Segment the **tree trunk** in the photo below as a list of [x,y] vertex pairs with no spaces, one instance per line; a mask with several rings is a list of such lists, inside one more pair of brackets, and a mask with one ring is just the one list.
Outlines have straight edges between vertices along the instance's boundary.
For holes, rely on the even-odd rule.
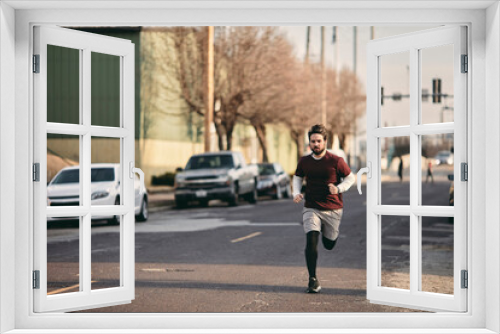
[[303,155],[304,150],[303,133],[302,131],[291,130],[291,136],[296,145],[297,150],[296,151],[297,159],[297,163]]
[[227,129],[226,132],[226,146],[228,151],[230,151],[232,148],[232,139],[233,127],[230,128],[232,129]]
[[262,149],[263,155],[262,162],[269,162],[269,161],[266,136],[266,129],[264,124],[256,123],[251,122],[256,132],[259,143]]
[[339,148],[345,151],[346,145],[345,147],[347,137],[346,134],[342,133],[340,133],[338,134],[339,142]]
[[327,140],[327,144],[326,142],[327,148],[328,149],[333,149],[332,144],[333,146],[333,141],[335,133],[332,131],[327,131],[327,136],[328,134]]
[[214,122],[215,123],[215,127],[218,139],[218,147],[220,151],[223,151],[224,149],[224,141],[223,139],[224,133],[223,129],[221,125]]

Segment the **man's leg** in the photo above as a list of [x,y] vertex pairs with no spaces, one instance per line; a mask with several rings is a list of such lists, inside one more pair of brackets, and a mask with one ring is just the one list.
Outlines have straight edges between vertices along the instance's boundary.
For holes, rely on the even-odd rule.
[[317,293],[322,289],[316,276],[316,267],[318,255],[318,249],[319,236],[321,228],[321,221],[318,215],[317,210],[308,208],[304,208],[303,213],[303,223],[304,231],[306,234],[306,242],[305,255],[307,267],[309,275],[309,283],[306,292],[311,293]]
[[306,292],[311,293],[317,293],[321,291],[321,287],[317,278],[316,277],[316,268],[318,253],[317,249],[319,236],[320,232],[316,231],[311,231],[306,234],[306,245],[305,254],[306,260],[309,276],[309,280],[308,287]]
[[317,246],[318,246],[319,232],[317,231],[311,231],[306,234],[306,243],[305,254],[306,262],[310,278],[312,277],[316,277],[316,269],[318,253]]
[[339,234],[339,231],[341,220],[343,213],[343,209],[336,209],[338,210],[333,210],[329,212],[322,212],[322,241],[324,248],[328,250],[332,250],[335,246],[337,242]]
[[337,242],[338,238],[338,237],[334,240],[329,239],[324,236],[322,236],[322,241],[324,248],[328,250],[332,250],[335,246]]

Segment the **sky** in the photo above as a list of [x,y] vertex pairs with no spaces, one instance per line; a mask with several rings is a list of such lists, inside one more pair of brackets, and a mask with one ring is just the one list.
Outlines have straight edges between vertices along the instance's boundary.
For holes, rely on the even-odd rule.
[[[432,78],[442,78],[442,93],[453,94],[453,81],[451,57],[453,49],[449,45],[439,48],[422,50],[422,88],[432,93]],[[390,95],[395,93],[408,94],[409,82],[409,72],[408,68],[409,54],[397,54],[382,56],[382,85],[384,89],[384,95]],[[344,26],[338,27],[337,44],[332,43],[333,26],[325,27],[327,45],[325,51],[326,66],[335,67],[335,47],[339,46],[339,56],[340,68],[346,67],[352,70],[354,61],[353,26]],[[396,101],[385,99],[382,109],[382,124],[389,126],[406,125],[409,121],[409,103],[408,99]],[[366,87],[366,45],[370,40],[372,29],[368,26],[357,27],[357,45],[356,72],[364,87]],[[294,46],[296,55],[299,59],[304,60],[306,48],[306,26],[287,26],[280,28]],[[452,111],[443,109],[444,104],[433,104],[429,102],[422,102],[423,123],[432,123],[444,121],[453,121]],[[432,26],[375,26],[374,31],[374,39],[389,37],[433,28]],[[320,62],[320,26],[312,26],[311,31],[310,62]],[[448,107],[453,107],[453,98],[448,98],[446,102]]]

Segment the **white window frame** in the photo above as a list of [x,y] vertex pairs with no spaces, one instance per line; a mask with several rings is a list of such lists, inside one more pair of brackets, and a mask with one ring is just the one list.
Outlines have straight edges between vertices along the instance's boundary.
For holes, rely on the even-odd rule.
[[[411,308],[434,311],[443,310],[462,312],[467,310],[467,289],[461,288],[460,272],[467,269],[467,248],[466,244],[467,220],[467,204],[466,191],[468,183],[460,181],[461,162],[467,163],[467,133],[466,126],[467,104],[467,73],[461,73],[461,56],[466,54],[466,28],[462,26],[446,26],[370,41],[367,47],[367,159],[372,175],[367,181],[367,298],[372,302],[397,306],[413,305]],[[453,67],[448,69],[453,73],[454,105],[454,122],[427,124],[422,122],[422,109],[420,96],[422,75],[422,51],[429,48],[453,45]],[[422,290],[421,282],[422,276],[422,219],[422,217],[454,217],[453,232],[453,294],[432,293]],[[454,206],[434,206],[422,205],[421,154],[421,135],[452,133],[454,140]],[[393,55],[399,53],[408,53],[410,74],[409,123],[405,125],[387,127],[382,124],[382,110],[380,95],[382,63],[381,59],[387,55]],[[409,205],[386,205],[382,204],[381,155],[381,139],[399,136],[406,137],[410,140],[410,174]],[[409,285],[407,289],[384,286],[381,281],[382,267],[382,241],[381,228],[383,220],[392,215],[408,217],[409,227]]]
[[[42,25],[34,27],[34,53],[40,55],[39,73],[33,74],[34,88],[34,162],[40,163],[40,181],[33,184],[34,216],[33,220],[34,234],[34,270],[39,270],[39,289],[34,290],[34,309],[38,312],[82,310],[102,305],[107,306],[128,303],[135,298],[135,264],[134,251],[135,223],[134,164],[135,160],[134,117],[134,50],[134,46],[130,41],[94,34],[56,27]],[[80,249],[79,258],[79,292],[47,295],[47,226],[45,222],[48,217],[66,217],[77,213],[80,219],[79,232]],[[47,122],[47,100],[48,44],[78,50],[80,59],[79,77],[80,81],[80,124],[68,124]],[[80,205],[76,207],[53,207],[47,206],[46,196],[47,192],[47,137],[48,133],[78,136],[80,152]],[[93,290],[91,282],[91,218],[95,215],[121,215],[119,227],[120,249],[119,265],[120,271],[119,286],[105,289]],[[92,125],[90,108],[91,102],[91,56],[93,52],[115,56],[119,62],[120,104],[119,113],[119,125],[113,127]],[[121,180],[120,205],[91,206],[91,141],[97,137],[116,138],[120,143],[119,179]]]
[[[163,332],[175,332],[176,328],[206,329],[212,332],[236,332],[235,328],[249,328],[256,332],[290,332],[295,328],[297,332],[345,332],[354,325],[362,333],[415,332],[409,328],[419,328],[421,333],[489,333],[500,332],[500,262],[498,258],[500,239],[499,219],[500,215],[499,136],[500,82],[500,13],[497,1],[475,2],[415,2],[404,9],[389,9],[395,2],[372,1],[368,10],[364,2],[285,2],[241,2],[237,4],[206,2],[202,9],[199,2],[132,3],[133,8],[155,6],[152,10],[122,9],[109,10],[95,9],[76,10],[72,9],[56,10],[60,6],[68,6],[67,2],[29,2],[5,1],[0,4],[0,98],[0,219],[0,329],[1,333],[16,329],[15,333],[33,333],[40,329],[64,329],[64,333],[76,332],[76,328],[94,329],[85,332],[102,333],[109,329],[125,329],[131,333],[144,333],[146,328],[152,329],[171,328]],[[472,134],[469,144],[470,159],[469,174],[474,181],[469,188],[469,245],[469,311],[465,314],[444,313],[430,314],[375,314],[365,313],[331,314],[116,314],[33,314],[31,279],[32,262],[28,260],[32,243],[32,202],[26,200],[32,192],[30,177],[31,158],[32,110],[28,97],[32,94],[30,78],[31,28],[34,24],[87,25],[168,25],[396,25],[405,23],[409,25],[460,24],[469,26],[469,51],[470,63],[468,131]],[[73,6],[92,8],[120,6],[120,3],[83,1]],[[145,329],[134,331],[140,323]],[[15,207],[15,212],[7,210],[8,206]],[[405,7],[399,0],[396,6]],[[16,188],[14,200],[11,190]],[[31,10],[20,10],[26,8],[39,8]],[[463,9],[452,9],[459,5]]]

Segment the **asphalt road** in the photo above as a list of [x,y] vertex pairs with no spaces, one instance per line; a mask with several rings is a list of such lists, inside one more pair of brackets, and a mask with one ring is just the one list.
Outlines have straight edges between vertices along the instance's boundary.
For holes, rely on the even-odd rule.
[[[323,289],[317,296],[304,293],[308,278],[303,253],[305,242],[301,221],[302,204],[298,205],[287,199],[277,200],[261,197],[256,206],[243,202],[237,207],[227,207],[226,203],[212,202],[208,208],[195,207],[179,210],[172,207],[152,214],[146,223],[136,223],[136,299],[130,304],[92,310],[92,312],[413,312],[408,309],[371,304],[366,298],[366,207],[365,196],[360,196],[354,187],[344,195],[345,205],[339,240],[333,252],[319,248],[318,273]],[[423,223],[423,286],[425,291],[448,293],[452,292],[453,225],[443,218],[428,218]],[[78,289],[78,233],[75,224],[54,225],[48,232],[48,240],[50,293],[67,293]],[[382,285],[403,288],[408,284],[409,260],[409,225],[406,217],[382,217],[383,244],[382,259],[383,266]],[[94,290],[119,285],[119,247],[118,228],[95,221],[92,230],[92,277]],[[436,205],[448,205],[449,181],[423,185],[423,191],[427,201]],[[396,201],[402,201],[407,194],[408,184],[395,182],[384,186],[385,192]]]

